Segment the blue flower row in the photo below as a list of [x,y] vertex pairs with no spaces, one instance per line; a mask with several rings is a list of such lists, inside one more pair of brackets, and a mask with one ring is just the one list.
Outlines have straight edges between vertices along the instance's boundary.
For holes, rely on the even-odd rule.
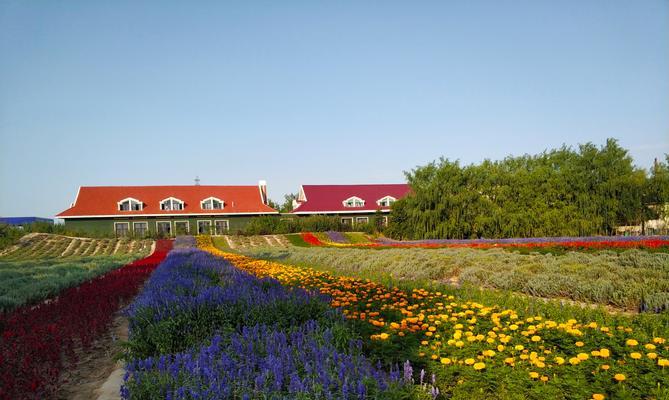
[[[200,329],[214,321],[212,334],[194,345],[177,352],[161,352],[145,357],[137,357],[128,361],[122,395],[124,399],[164,398],[170,399],[273,398],[329,399],[403,398],[409,389],[397,368],[383,369],[381,365],[375,365],[363,354],[361,343],[356,340],[339,313],[330,310],[326,300],[303,290],[286,288],[273,279],[259,279],[237,269],[224,260],[195,249],[179,249],[172,252],[151,277],[143,292],[129,308],[130,334],[129,348],[139,348],[144,336],[153,335],[157,332],[192,335],[187,331]],[[235,315],[236,324],[225,325],[227,311]],[[166,349],[164,343],[173,343],[176,338],[165,338],[155,349]],[[263,313],[257,311],[268,311],[273,321],[263,320]],[[181,324],[178,332],[163,327]],[[207,319],[212,315],[218,315],[221,319]]]

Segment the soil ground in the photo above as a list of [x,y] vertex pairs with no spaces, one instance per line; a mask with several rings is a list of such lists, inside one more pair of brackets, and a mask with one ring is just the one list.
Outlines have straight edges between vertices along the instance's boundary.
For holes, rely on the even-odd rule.
[[123,378],[123,371],[121,363],[115,360],[115,356],[121,352],[120,342],[127,340],[128,327],[126,318],[117,315],[114,320],[112,328],[103,336],[98,339],[91,347],[84,352],[80,352],[77,365],[67,369],[61,378],[62,382],[56,395],[57,399],[79,400],[102,399],[107,400],[120,399],[119,389]]

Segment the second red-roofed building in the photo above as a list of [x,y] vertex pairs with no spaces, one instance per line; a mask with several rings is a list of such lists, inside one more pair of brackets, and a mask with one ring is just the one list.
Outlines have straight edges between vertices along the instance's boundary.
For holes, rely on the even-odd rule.
[[354,225],[371,222],[371,218],[378,212],[383,214],[383,222],[387,225],[388,217],[392,203],[408,194],[410,190],[409,184],[355,184],[351,185],[301,185],[292,213],[299,216],[318,215],[325,215],[338,216],[342,223]]

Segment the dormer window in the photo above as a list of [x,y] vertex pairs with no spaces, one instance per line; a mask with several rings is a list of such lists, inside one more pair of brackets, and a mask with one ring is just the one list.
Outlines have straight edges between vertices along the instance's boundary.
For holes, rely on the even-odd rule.
[[361,198],[354,196],[343,201],[344,208],[345,207],[360,207],[364,206],[365,202]]
[[160,209],[163,210],[169,211],[174,210],[183,210],[184,208],[184,202],[178,199],[173,197],[168,197],[170,198],[165,199],[160,202]]
[[127,198],[117,202],[119,212],[120,211],[141,211],[143,208],[143,203],[140,201],[136,199],[132,198]]
[[391,196],[385,196],[377,201],[377,204],[382,207],[388,207],[392,205],[396,200],[397,199]]
[[223,200],[214,197],[210,197],[201,201],[201,208],[204,210],[222,210],[224,206],[224,204]]

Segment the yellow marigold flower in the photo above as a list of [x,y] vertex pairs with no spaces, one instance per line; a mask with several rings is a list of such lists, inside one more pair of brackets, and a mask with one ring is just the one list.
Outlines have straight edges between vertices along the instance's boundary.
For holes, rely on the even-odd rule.
[[504,362],[507,364],[514,364],[515,360],[513,357],[507,357],[509,358],[505,358]]
[[524,348],[524,346],[522,345],[517,345],[513,348],[517,351],[522,351]]
[[459,348],[464,346],[464,342],[462,341],[456,341],[455,346],[458,347],[459,347]]
[[505,347],[504,345],[498,345],[497,348],[498,351],[500,352],[504,351]]
[[638,341],[634,339],[629,339],[626,341],[626,345],[629,346],[633,347],[638,345]]
[[578,353],[577,356],[578,359],[582,361],[584,361],[588,359],[589,358],[588,354],[584,353]]
[[485,363],[481,362],[474,364],[474,366],[473,366],[475,370],[481,370],[485,368]]
[[466,365],[471,365],[475,363],[475,360],[472,358],[468,358],[464,361]]
[[432,356],[431,354],[431,359],[435,360],[439,358],[438,355],[434,354]]
[[661,359],[663,358],[659,359],[658,360],[657,364],[662,367],[669,366],[669,359]]
[[540,361],[539,361],[535,363],[535,366],[539,368],[543,368],[545,367],[545,363]]
[[580,359],[576,357],[573,357],[569,359],[569,363],[573,365],[577,365],[579,364],[581,360]]
[[600,356],[600,351],[598,350],[593,350],[592,352],[591,350],[591,355],[595,357]]
[[648,343],[650,344],[646,344],[645,347],[648,350],[655,350],[656,348],[656,346],[652,344]]
[[647,357],[650,359],[656,359],[657,357],[657,353],[652,352],[648,352],[650,353],[647,353]]
[[555,360],[556,364],[560,365],[564,364],[565,360],[564,358],[560,357],[556,357]]
[[491,350],[485,350],[483,353],[483,355],[488,357],[492,357],[496,354],[495,351]]
[[509,329],[513,331],[517,330],[518,328],[519,327],[515,324],[513,324],[509,326]]
[[575,346],[578,347],[583,347],[584,345],[584,343],[580,341],[579,341],[575,343]]
[[529,375],[532,379],[537,379],[539,377],[539,373],[532,371],[534,372],[530,372]]
[[605,399],[605,395],[597,393],[596,393],[592,395],[592,400],[603,400]]
[[600,357],[606,358],[610,356],[610,351],[608,349],[602,348],[599,352]]
[[653,342],[657,344],[661,344],[665,343],[665,339],[660,337],[655,337],[653,340]]
[[636,352],[632,352],[631,354],[630,352],[630,356],[631,358],[636,360],[641,359],[642,355],[640,353]]
[[425,346],[428,345],[428,341],[427,340],[423,340],[422,342],[421,340],[421,345]]
[[548,376],[544,376],[546,375],[542,376],[541,376],[540,380],[543,382],[547,382],[549,380]]
[[601,366],[601,369],[605,370],[609,370],[610,368],[611,367],[607,364],[605,364]]
[[537,335],[535,335],[531,337],[531,341],[533,342],[537,342],[541,341],[541,337]]
[[441,358],[440,360],[441,364],[447,365],[451,364],[451,360],[448,358]]
[[626,378],[627,377],[623,374],[619,373],[614,375],[614,379],[619,382],[621,382],[625,380]]

